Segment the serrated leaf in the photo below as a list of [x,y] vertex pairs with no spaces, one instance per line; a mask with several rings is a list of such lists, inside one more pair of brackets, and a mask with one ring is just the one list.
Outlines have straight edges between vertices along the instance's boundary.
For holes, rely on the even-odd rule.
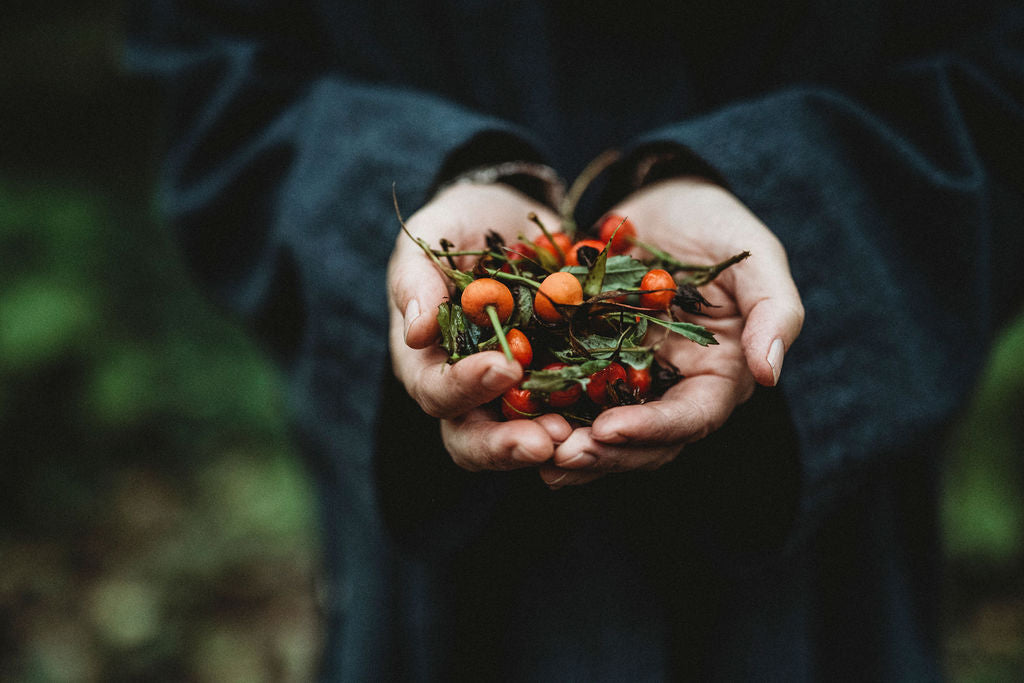
[[522,384],[523,389],[547,393],[560,391],[568,388],[574,384],[579,384],[585,387],[589,380],[590,375],[608,366],[611,361],[603,360],[590,360],[577,365],[570,365],[557,369],[532,371],[529,379]]
[[718,344],[712,332],[700,325],[672,320],[668,321],[644,314],[636,314],[650,322],[666,328],[673,332],[681,335],[703,346],[714,345]]
[[644,369],[650,366],[654,357],[654,353],[652,349],[645,347],[621,351],[619,359],[622,364],[631,366],[635,369],[640,370]]
[[631,327],[622,338],[608,336],[596,334],[592,334],[576,339],[577,343],[591,355],[586,357],[577,350],[571,348],[552,351],[557,359],[562,362],[579,364],[590,358],[605,360],[610,360],[618,354],[618,360],[637,369],[642,369],[650,365],[654,351],[649,347],[641,344],[647,330],[647,321],[642,319]]
[[619,343],[618,338],[614,338],[595,334],[591,334],[575,339],[576,348],[571,347],[561,350],[553,350],[554,355],[562,362],[578,364],[592,358],[603,359],[609,359],[614,355]]

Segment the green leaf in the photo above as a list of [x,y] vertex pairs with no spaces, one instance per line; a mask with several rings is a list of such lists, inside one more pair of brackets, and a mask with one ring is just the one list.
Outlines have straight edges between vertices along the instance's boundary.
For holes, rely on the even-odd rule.
[[451,302],[444,302],[438,308],[437,318],[441,331],[441,346],[448,352],[450,362],[454,362],[477,351],[477,347],[481,334],[481,329],[466,318],[462,308],[458,305]]
[[553,349],[553,353],[559,361],[574,364],[578,364],[593,358],[602,359],[609,359],[613,356],[618,345],[618,338],[614,338],[595,334],[591,334],[575,340],[590,355],[585,355],[575,348]]
[[515,307],[511,321],[511,326],[517,326],[524,327],[528,325],[532,318],[533,314],[533,295],[531,291],[528,287],[520,285],[511,287],[516,300]]
[[[647,321],[641,318],[640,322],[629,327],[621,338],[595,334],[587,335],[576,340],[590,355],[585,357],[576,350],[570,348],[552,351],[557,359],[562,362],[578,364],[589,359],[611,360],[617,356],[617,361],[640,370],[649,366],[653,358],[652,347],[641,345],[647,330]],[[629,313],[631,320],[633,314]]]
[[603,285],[608,257],[609,241],[604,247],[599,254],[592,267],[590,267],[583,282],[583,289],[584,297],[588,299],[600,293]]
[[702,326],[694,324],[672,320],[668,321],[644,314],[637,314],[642,318],[666,328],[673,332],[681,335],[703,346],[713,345],[717,345],[718,343],[713,334]]
[[[630,347],[619,350],[618,362],[636,369],[643,369],[649,367],[654,357],[653,349],[649,347]],[[560,362],[576,364],[589,360],[569,349],[552,352]],[[610,349],[594,352],[593,359],[611,361],[614,351]]]
[[637,348],[621,350],[619,358],[620,362],[631,367],[638,370],[642,370],[651,366],[654,358],[654,353],[652,349],[648,347],[635,347]]
[[577,365],[569,365],[565,367],[551,370],[540,370],[532,371],[529,379],[524,382],[522,387],[531,391],[549,393],[564,390],[575,384],[579,384],[585,387],[589,380],[590,375],[608,366],[611,361],[603,360],[590,360]]

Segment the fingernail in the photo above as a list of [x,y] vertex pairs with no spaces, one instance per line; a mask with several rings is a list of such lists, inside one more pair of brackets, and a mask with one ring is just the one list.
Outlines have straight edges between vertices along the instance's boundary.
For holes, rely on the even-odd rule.
[[628,439],[620,434],[615,422],[604,421],[600,422],[595,421],[595,423],[591,430],[591,434],[594,439],[600,442],[608,444],[620,444],[626,442]]
[[569,475],[567,472],[560,475],[560,476],[550,482],[546,482],[547,486],[552,489],[556,489],[561,488],[558,484]]
[[521,368],[517,363],[513,364],[506,361],[500,364],[493,365],[487,369],[481,380],[482,386],[490,391],[501,391],[506,389],[517,380],[521,375]]
[[597,458],[593,455],[585,452],[581,452],[568,460],[558,463],[558,467],[569,468],[582,468],[590,466],[597,462]]
[[778,384],[784,358],[784,345],[781,338],[775,338],[771,345],[766,358],[772,369],[773,375],[773,386]]
[[418,302],[416,299],[412,299],[408,304],[404,314],[404,334],[407,341],[408,341],[408,334],[411,326],[420,315],[420,307]]

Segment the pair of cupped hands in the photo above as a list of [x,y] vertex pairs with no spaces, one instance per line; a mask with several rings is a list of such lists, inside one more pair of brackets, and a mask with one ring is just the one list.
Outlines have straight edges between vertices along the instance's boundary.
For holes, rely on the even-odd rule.
[[[439,418],[443,442],[456,465],[471,471],[535,467],[549,488],[584,484],[611,472],[655,469],[674,459],[686,444],[697,441],[723,425],[736,407],[750,397],[757,383],[770,387],[778,384],[784,356],[800,332],[804,313],[783,246],[767,227],[726,189],[697,177],[680,177],[646,186],[622,201],[611,212],[631,219],[643,241],[657,246],[685,262],[714,264],[744,250],[752,256],[726,270],[701,291],[712,305],[698,321],[714,333],[719,345],[702,347],[678,335],[668,335],[659,345],[655,355],[685,376],[660,397],[646,403],[605,409],[589,426],[574,427],[557,413],[506,422],[487,404],[523,380],[523,369],[498,351],[479,352],[450,365],[438,342],[440,330],[436,319],[437,307],[454,293],[451,283],[407,236],[399,234],[388,268],[391,325],[390,344],[394,372],[414,400],[431,416]],[[541,231],[526,219],[534,211],[547,226],[559,226],[559,219],[551,210],[506,185],[456,184],[442,191],[406,221],[410,232],[436,246],[444,237],[463,250],[484,248],[486,230],[495,230],[511,245],[521,233],[534,239]]]

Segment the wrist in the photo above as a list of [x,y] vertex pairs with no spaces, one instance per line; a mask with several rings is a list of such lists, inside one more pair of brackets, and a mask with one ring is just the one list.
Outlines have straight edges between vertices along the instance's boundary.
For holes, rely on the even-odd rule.
[[446,181],[438,187],[437,194],[457,185],[505,185],[513,188],[541,204],[556,210],[565,194],[565,184],[555,170],[547,165],[536,162],[517,160],[479,166],[467,170]]
[[458,184],[493,185],[502,185],[514,188],[542,205],[556,209],[564,193],[564,183],[554,170],[542,162],[543,157],[536,148],[522,137],[507,131],[494,130],[479,133],[452,152],[445,160],[434,179],[431,196],[436,196],[442,190]]
[[723,176],[711,165],[686,146],[670,141],[660,141],[639,145],[625,155],[609,169],[608,178],[602,197],[602,205],[613,206],[649,187],[675,181],[693,184],[715,185],[727,189],[727,184]]

